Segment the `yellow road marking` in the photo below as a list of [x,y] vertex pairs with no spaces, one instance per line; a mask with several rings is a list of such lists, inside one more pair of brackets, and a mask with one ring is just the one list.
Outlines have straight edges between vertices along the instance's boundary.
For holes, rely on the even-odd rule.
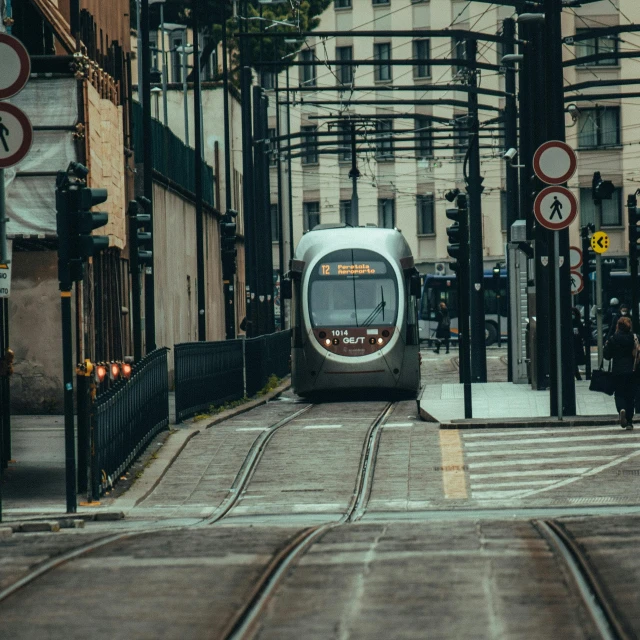
[[443,482],[444,494],[446,499],[466,499],[468,496],[467,492],[461,436],[458,430],[439,430],[442,465]]

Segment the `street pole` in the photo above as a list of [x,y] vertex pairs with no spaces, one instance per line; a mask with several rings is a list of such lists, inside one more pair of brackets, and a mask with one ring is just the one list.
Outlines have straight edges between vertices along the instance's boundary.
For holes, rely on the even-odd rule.
[[[517,123],[518,117],[516,99],[516,74],[513,62],[505,66],[505,90],[506,94],[504,115],[505,121],[505,149],[518,148]],[[511,228],[513,224],[519,217],[518,170],[507,162],[506,167],[506,184],[507,204],[506,237],[508,246],[511,240]],[[512,324],[512,313],[507,314],[507,344],[508,382],[513,380],[512,363],[514,350],[513,345],[515,329]],[[515,22],[510,18],[503,21],[503,35],[506,39],[504,46],[504,54],[514,54]],[[508,282],[506,290],[507,302],[507,309],[510,309],[511,301],[510,294],[512,282],[516,276],[513,266],[509,261],[509,252],[507,251],[505,257],[507,264],[507,276]],[[498,339],[500,344],[501,337],[499,309],[498,312]]]
[[4,169],[0,169],[0,264],[9,264],[10,260],[8,253],[7,232],[7,228],[8,218],[6,212],[5,180],[5,173]]
[[203,152],[201,122],[201,97],[200,74],[199,37],[199,1],[194,0],[192,13],[193,17],[193,45],[194,97],[194,126],[195,148],[195,189],[197,281],[198,315],[198,341],[206,341],[206,315],[204,249],[204,226],[202,177],[203,161]]
[[[460,216],[461,260],[462,265],[459,271],[460,290],[468,293],[459,297],[460,314],[459,319],[459,328],[461,335],[459,339],[459,359],[462,375],[465,419],[473,418],[472,405],[471,364],[470,326],[470,299],[468,294],[470,285],[470,242],[469,211]],[[459,210],[463,211],[467,209],[467,197],[463,194],[458,194],[456,203]]]
[[355,227],[359,226],[359,201],[357,189],[357,181],[361,174],[360,173],[357,167],[356,147],[355,124],[351,123],[350,129],[351,133],[351,156],[352,164],[349,176],[352,180],[351,218],[353,226]]
[[483,189],[481,185],[478,104],[476,67],[477,41],[469,39],[466,43],[466,58],[470,63],[468,70],[468,85],[470,89],[468,97],[469,148],[468,154],[469,172],[467,183],[467,190],[469,194],[469,254],[471,334],[471,382],[487,382],[485,334],[483,245],[481,193]]
[[[227,55],[226,0],[224,0],[222,7],[222,40],[223,58],[222,62],[223,70],[223,89],[224,93],[223,104],[224,132],[225,191],[225,210],[228,217],[232,208],[231,153],[229,105],[229,79]],[[235,277],[232,273],[227,280],[223,280],[225,308],[226,339],[235,339],[236,335],[235,285]]]
[[161,36],[162,69],[163,110],[163,122],[166,128],[168,125],[168,106],[167,89],[168,79],[167,77],[168,73],[165,54],[165,39],[164,16],[164,3],[160,3]]
[[636,215],[637,201],[636,193],[628,195],[627,203],[629,227],[628,231],[629,235],[629,260],[631,291],[631,314],[633,331],[637,333],[640,329],[639,323],[638,312],[639,297],[638,294],[638,247],[637,240],[638,232]]
[[588,226],[582,226],[581,231],[583,264],[582,265],[582,271],[584,287],[583,294],[584,321],[585,333],[584,339],[586,358],[585,379],[591,380],[591,320],[590,316],[591,296],[591,282],[589,278],[589,249],[590,245],[589,236],[589,230]]
[[[602,254],[596,252],[596,315],[597,337],[598,364],[603,361],[603,348],[604,344],[603,335],[603,286],[602,278],[603,274],[602,265]],[[602,200],[596,202],[596,209],[595,232],[600,231],[602,223]]]
[[274,293],[272,239],[270,219],[270,170],[269,166],[266,141],[268,130],[268,97],[262,90],[261,107],[262,137],[265,141],[264,146],[265,152],[262,159],[263,185],[263,208],[262,227],[265,232],[257,236],[262,240],[263,258],[263,274],[266,298],[266,333],[273,333],[275,329],[274,304]]
[[145,267],[145,353],[149,353],[156,349],[155,322],[155,301],[154,274],[155,252],[153,248],[154,239],[153,224],[153,157],[150,88],[151,53],[150,49],[149,26],[149,0],[141,0],[141,13],[140,11],[142,38],[142,90],[138,94],[142,96],[143,116],[143,135],[145,143],[143,147],[143,157],[144,173],[143,177],[144,195],[149,201],[147,213],[151,214],[151,220],[149,224],[152,234],[149,243],[149,249],[152,253],[151,263]]
[[138,99],[141,105],[144,106],[144,99],[141,85],[143,76],[143,66],[142,53],[143,49],[141,19],[141,2],[144,0],[136,0],[137,35],[137,60],[138,82]]
[[73,380],[72,325],[71,302],[71,290],[64,288],[61,292],[61,312],[63,359],[63,382],[65,429],[65,464],[67,513],[76,513],[77,509],[76,484],[75,432],[73,397]]
[[[292,181],[292,172],[291,151],[289,150],[287,154],[288,174],[288,199],[289,235],[290,254],[289,259],[293,260],[294,250],[293,212]],[[289,79],[289,67],[286,68],[286,81],[287,89],[286,93],[287,99],[287,135],[291,135],[290,102],[290,94],[289,90],[290,86]]]
[[[282,182],[282,159],[280,151],[280,140],[276,142],[272,153],[276,153],[277,189],[277,207],[278,243],[279,277],[281,288],[285,272],[284,253],[283,201],[282,192],[283,187]],[[276,71],[275,76],[276,122],[276,137],[279,138],[281,134],[281,121],[280,112],[281,106],[278,99],[279,93],[279,75]],[[285,305],[284,297],[280,294],[279,298],[280,310],[280,330],[286,330]]]
[[182,57],[182,69],[183,91],[184,126],[185,132],[185,145],[189,147],[189,134],[188,111],[188,94],[187,71],[187,31],[185,28],[184,35],[184,41],[181,46]]
[[256,293],[255,303],[257,328],[257,336],[267,333],[266,327],[267,323],[266,310],[266,291],[264,285],[264,278],[266,267],[263,242],[264,233],[260,233],[264,216],[265,193],[266,189],[264,182],[264,169],[263,165],[265,156],[264,152],[265,146],[264,125],[262,117],[262,87],[253,85],[252,89],[253,107],[253,178],[254,191],[252,223],[252,235],[253,241],[250,247],[255,259],[252,273],[253,283],[252,288]]

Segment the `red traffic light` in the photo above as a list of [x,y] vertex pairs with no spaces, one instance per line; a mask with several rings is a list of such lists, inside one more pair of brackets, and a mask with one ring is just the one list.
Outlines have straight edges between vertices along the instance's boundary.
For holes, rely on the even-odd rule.
[[119,377],[120,373],[120,368],[118,364],[119,363],[111,363],[109,370],[109,374],[110,380],[115,381]]
[[132,371],[132,366],[128,363],[124,363],[121,368],[121,372],[122,376],[126,379],[129,379],[131,375]]
[[96,382],[101,383],[103,382],[107,374],[107,370],[105,366],[100,364],[95,367],[95,374]]

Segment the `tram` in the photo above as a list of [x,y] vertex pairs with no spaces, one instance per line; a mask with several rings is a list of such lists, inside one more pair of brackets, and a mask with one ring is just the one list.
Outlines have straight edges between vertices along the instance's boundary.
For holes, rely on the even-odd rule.
[[415,398],[420,387],[420,366],[418,316],[418,304],[421,293],[421,284],[409,246],[399,230],[373,227],[353,227],[341,225],[319,225],[303,236],[297,247],[283,292],[291,301],[292,353],[292,388],[300,397],[330,395],[339,391],[368,390]]

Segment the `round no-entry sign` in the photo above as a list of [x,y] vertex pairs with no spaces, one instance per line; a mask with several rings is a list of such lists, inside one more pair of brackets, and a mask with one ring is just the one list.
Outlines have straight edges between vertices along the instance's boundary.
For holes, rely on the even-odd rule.
[[0,32],[0,60],[3,62],[0,65],[0,100],[9,98],[17,94],[24,87],[30,76],[30,58],[26,49],[22,43],[14,37]]
[[33,132],[31,124],[26,115],[19,109],[13,105],[8,103],[0,103],[0,169],[11,167],[21,161],[27,154],[31,146],[33,137]]
[[542,190],[537,196],[534,202],[534,213],[537,220],[543,227],[552,230],[560,230],[568,227],[577,216],[577,202],[575,196],[566,188],[559,186],[551,186]]
[[583,263],[583,257],[582,250],[578,247],[570,246],[570,269],[573,270],[578,269]]
[[533,164],[534,172],[539,179],[547,184],[556,185],[562,184],[568,181],[574,175],[577,165],[577,159],[574,150],[565,143],[561,141],[554,140],[543,143],[534,153]]

